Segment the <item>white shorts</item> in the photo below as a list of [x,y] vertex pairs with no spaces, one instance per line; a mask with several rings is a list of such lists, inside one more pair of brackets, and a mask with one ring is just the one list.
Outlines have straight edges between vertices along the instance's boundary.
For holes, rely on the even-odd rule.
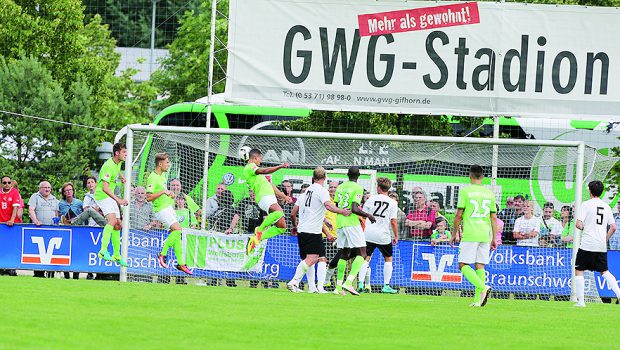
[[95,200],[96,203],[102,211],[103,215],[106,216],[111,213],[115,214],[117,219],[121,218],[119,206],[117,202],[113,199],[109,197],[106,198],[101,200]]
[[171,206],[169,206],[159,211],[154,213],[154,219],[161,222],[164,227],[164,228],[169,229],[173,224],[178,222],[175,212]]
[[353,248],[366,247],[366,243],[363,231],[361,225],[357,226],[352,226],[340,228],[337,231],[338,235],[337,240],[337,248],[341,249],[344,248]]
[[477,263],[484,264],[488,264],[490,260],[490,242],[460,242],[459,247],[459,254],[458,261],[459,263],[472,264]]
[[275,195],[267,195],[262,197],[258,204],[259,207],[264,211],[269,214],[270,212],[269,210],[270,206],[277,203],[277,200]]

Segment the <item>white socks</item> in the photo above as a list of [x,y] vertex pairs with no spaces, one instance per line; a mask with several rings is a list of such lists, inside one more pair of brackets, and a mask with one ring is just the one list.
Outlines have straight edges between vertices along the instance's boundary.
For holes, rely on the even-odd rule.
[[307,264],[306,264],[304,260],[302,260],[298,265],[296,269],[295,275],[291,281],[292,284],[298,285],[301,280],[308,270],[309,268]]
[[585,286],[584,281],[584,276],[576,276],[574,277],[575,281],[576,294],[577,300],[577,304],[585,304],[584,295],[584,290]]
[[319,291],[323,289],[323,285],[325,281],[326,277],[327,269],[327,263],[325,262],[319,262],[318,261],[316,274],[317,278],[317,286]]
[[310,292],[318,290],[317,289],[316,282],[316,279],[315,268],[314,265],[309,267],[306,273],[307,278],[308,282],[308,289]]
[[602,274],[608,285],[613,291],[618,299],[620,299],[620,288],[618,285],[616,278],[608,271],[607,271],[603,274]]
[[393,264],[390,260],[390,262],[385,262],[384,265],[384,285],[389,285],[389,284],[391,280],[393,269]]
[[358,284],[362,284],[365,280],[366,272],[369,267],[369,266],[368,262],[365,261],[361,267],[358,274]]

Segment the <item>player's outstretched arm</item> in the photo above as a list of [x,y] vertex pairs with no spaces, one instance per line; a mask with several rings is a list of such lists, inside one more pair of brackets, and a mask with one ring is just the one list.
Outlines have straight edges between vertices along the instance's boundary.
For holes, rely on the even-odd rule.
[[118,203],[118,204],[122,205],[126,205],[128,204],[126,199],[121,199],[116,196],[110,189],[109,187],[109,183],[105,181],[103,181],[102,188],[103,192]]
[[395,245],[399,244],[398,243],[398,226],[397,219],[393,219],[395,218],[391,219],[391,225],[394,237],[392,240],[392,244]]
[[161,196],[165,194],[171,197],[172,198],[174,198],[174,194],[172,191],[168,190],[162,190],[162,191],[155,193],[147,193],[146,196],[147,201],[152,202],[157,199]]
[[286,162],[282,164],[277,166],[271,167],[260,168],[256,169],[255,174],[260,175],[264,175],[271,174],[283,168],[288,168],[290,163]]
[[359,207],[358,203],[353,202],[351,208],[351,212],[360,216],[367,218],[372,222],[370,223],[374,223],[377,221],[376,220],[372,214],[364,212],[360,206]]
[[349,216],[351,212],[347,209],[343,209],[339,208],[333,203],[330,201],[326,201],[324,204],[325,208],[331,212],[345,216]]

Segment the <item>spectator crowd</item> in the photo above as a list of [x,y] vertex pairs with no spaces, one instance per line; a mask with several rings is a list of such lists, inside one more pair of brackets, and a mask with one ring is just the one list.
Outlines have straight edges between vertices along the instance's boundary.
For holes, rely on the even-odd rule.
[[[67,182],[59,188],[60,200],[55,196],[50,182],[41,180],[37,192],[29,197],[27,204],[23,201],[16,181],[8,176],[3,176],[0,200],[0,221],[9,226],[29,220],[36,225],[67,225],[104,226],[106,221],[93,197],[98,180],[93,177],[86,178],[83,200],[76,198],[76,189],[73,183]],[[542,247],[561,247],[572,248],[572,235],[574,224],[574,215],[572,206],[557,208],[550,202],[544,204],[540,215],[536,215],[534,203],[522,195],[507,198],[503,207],[496,206],[499,231],[496,238],[498,244],[515,244],[519,246]],[[415,186],[411,192],[391,191],[387,194],[399,204],[397,217],[400,240],[428,241],[433,246],[448,244],[452,235],[459,235],[459,229],[450,227],[454,213],[446,212],[439,199],[429,198],[425,190]],[[204,207],[207,229],[228,234],[253,232],[267,214],[261,210],[255,201],[255,194],[250,191],[246,198],[238,198],[221,182],[213,196],[208,198]],[[197,228],[201,226],[202,210],[193,198],[183,190],[181,179],[171,179],[168,183],[169,190],[175,192],[175,209],[179,223],[183,228]],[[153,218],[152,203],[146,201],[146,191],[143,186],[132,188],[132,205],[130,225],[132,229],[147,230],[159,228],[160,224]],[[297,191],[292,180],[283,180],[279,186],[280,190],[292,199],[291,203],[283,202],[279,203],[284,210],[287,227],[291,228],[290,215],[297,196],[307,189],[309,185],[295,180]],[[324,236],[329,260],[337,252],[333,243],[336,235],[335,218],[328,213],[327,220],[335,225],[326,228]],[[620,249],[620,229],[609,240],[609,249]],[[328,187],[332,199],[339,182],[330,180]],[[52,272],[35,271],[35,277],[54,277]],[[620,201],[614,216],[617,226],[620,227]],[[14,271],[0,270],[4,274],[14,274]],[[23,216],[27,205],[28,218]],[[231,287],[235,281],[226,281]],[[289,229],[288,234],[297,234]],[[69,272],[64,277],[69,278]],[[254,286],[259,282],[253,281]]]

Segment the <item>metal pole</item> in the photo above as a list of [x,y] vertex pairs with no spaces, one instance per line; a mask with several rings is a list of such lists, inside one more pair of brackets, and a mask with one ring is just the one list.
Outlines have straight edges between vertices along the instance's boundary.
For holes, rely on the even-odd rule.
[[156,4],[158,0],[152,0],[152,18],[151,29],[150,48],[149,69],[149,80],[153,70],[154,58],[155,36],[156,11]]
[[559,140],[517,139],[500,138],[496,140],[491,138],[479,138],[447,137],[402,135],[370,134],[356,134],[321,132],[313,132],[270,130],[228,129],[221,129],[217,128],[203,129],[191,127],[185,127],[133,124],[128,126],[135,131],[163,132],[197,134],[224,135],[251,136],[276,137],[283,138],[307,138],[361,140],[376,141],[439,143],[476,144],[491,145],[495,144],[504,145],[541,146],[570,147],[577,147],[583,142],[579,141]]
[[[123,260],[127,261],[128,257],[128,240],[130,232],[130,215],[131,197],[132,175],[133,153],[134,134],[132,129],[128,127],[126,138],[126,147],[127,153],[125,163],[125,177],[126,181],[124,187],[124,198],[128,200],[128,205],[123,208],[122,232],[121,253]],[[120,282],[127,282],[127,268],[121,266],[120,271]]]
[[[493,145],[492,166],[492,175],[491,182],[492,186],[492,190],[495,194],[497,187],[498,167],[498,159],[499,145],[495,144]],[[496,116],[492,118],[494,122],[493,133],[493,139],[498,141],[499,137],[500,117]]]
[[[573,213],[573,220],[576,220],[577,214],[579,213],[582,202],[583,194],[584,177],[585,155],[585,143],[581,141],[578,147],[576,177],[574,182],[575,184],[575,205]],[[575,279],[574,281],[575,271],[573,267],[575,262],[577,252],[579,247],[581,235],[580,231],[576,228],[576,224],[573,233],[573,244],[571,264],[571,301],[576,301]]]
[[[215,41],[216,20],[217,6],[217,0],[212,0],[211,28],[210,39],[210,48],[208,82],[207,108],[206,123],[206,129],[211,130],[211,100],[213,92],[213,69],[214,63]],[[205,139],[205,155],[204,160],[203,183],[202,210],[201,225],[201,229],[205,231],[206,225],[206,215],[205,206],[207,201],[208,187],[209,161],[209,152],[210,134],[207,133]]]

